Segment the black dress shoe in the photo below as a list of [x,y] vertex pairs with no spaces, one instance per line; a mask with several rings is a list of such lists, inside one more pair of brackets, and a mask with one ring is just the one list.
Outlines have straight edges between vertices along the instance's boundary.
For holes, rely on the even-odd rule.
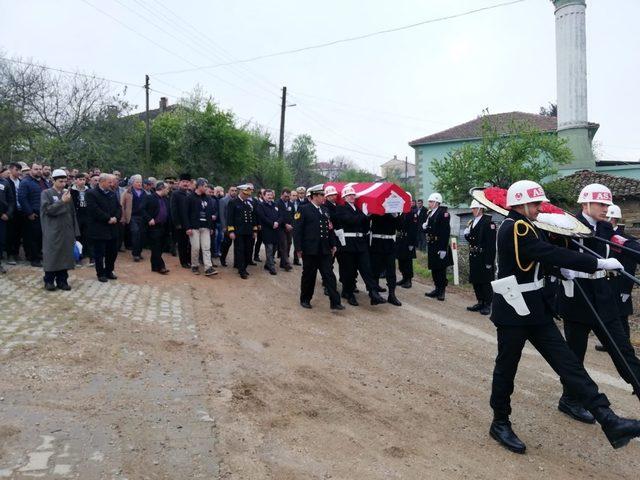
[[483,305],[479,312],[482,315],[490,315],[491,311],[491,307],[487,305]]
[[140,262],[142,259],[142,257],[140,256],[134,256],[133,258],[134,262]]
[[432,298],[436,298],[437,297],[439,293],[437,289],[436,291],[435,289],[430,292],[425,293],[425,296]]
[[371,305],[377,305],[386,303],[386,300],[382,297],[377,292],[373,291],[371,292],[370,293],[370,301]]
[[437,295],[437,300],[440,301],[444,301],[445,299],[445,294],[444,292],[445,291],[441,292]]
[[395,286],[402,286],[405,282],[406,284],[407,279],[403,278],[395,284],[397,285]]
[[300,304],[303,308],[310,309],[312,308],[312,305],[307,301],[301,301]]
[[98,281],[102,283],[104,283],[108,282],[108,281],[107,277],[103,276],[99,276],[101,277],[98,277]]
[[607,350],[607,349],[604,345],[600,344],[596,344],[595,346],[595,350],[602,352],[606,352]]
[[640,421],[636,420],[623,418],[618,416],[608,407],[598,407],[593,412],[594,415],[613,448],[616,449],[626,446],[632,439],[640,436]]
[[42,262],[40,261],[33,261],[29,264],[33,267],[40,268],[42,267]]
[[397,298],[395,295],[395,293],[389,293],[387,300],[387,302],[395,306],[402,306],[402,304]]
[[352,296],[347,297],[347,301],[349,304],[350,305],[355,306],[359,306],[359,304],[357,301],[357,300],[354,295],[350,295]]
[[188,263],[183,263],[185,264],[181,264],[181,267],[186,269],[190,269],[191,267],[192,266]]
[[355,294],[360,293],[360,290],[356,287],[355,289],[354,287],[353,293]]
[[254,257],[253,260],[255,262],[261,262],[261,259],[258,257]]
[[465,309],[471,312],[475,312],[479,311],[483,308],[483,304],[481,303],[476,303],[475,305],[468,307]]
[[325,296],[329,296],[329,292],[327,287],[323,287],[323,292]]
[[490,429],[490,436],[499,443],[512,452],[520,454],[524,454],[526,450],[526,445],[520,440],[512,429],[511,424],[509,420],[493,420]]
[[596,422],[595,418],[592,414],[579,404],[571,399],[564,396],[562,396],[559,401],[558,406],[558,410],[574,419],[583,423],[592,424]]
[[106,275],[106,278],[110,280],[117,280],[118,277],[113,273],[110,273]]
[[66,291],[70,291],[71,289],[70,285],[67,283],[62,283],[57,286],[58,289]]
[[220,263],[222,267],[227,267],[227,262],[222,260],[221,259]]
[[244,272],[240,273],[241,280],[242,279],[248,279],[249,275],[247,274],[249,273]]
[[411,280],[407,280],[401,285],[399,285],[403,288],[408,289],[412,288],[412,282]]
[[270,269],[269,272],[272,275],[277,275],[277,273],[275,269]]
[[54,283],[45,283],[44,288],[48,291],[55,291],[57,288]]
[[330,306],[330,309],[335,310],[343,310],[346,308],[341,304],[334,304]]
[[248,262],[248,265],[256,266],[258,264],[255,262],[252,261]]
[[383,293],[387,291],[387,289],[383,287],[379,286],[376,286],[376,289],[378,293]]

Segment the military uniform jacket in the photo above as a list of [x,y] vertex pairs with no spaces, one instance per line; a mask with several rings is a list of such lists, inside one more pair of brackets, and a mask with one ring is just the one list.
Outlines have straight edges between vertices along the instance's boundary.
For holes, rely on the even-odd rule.
[[[497,241],[498,279],[513,275],[519,285],[526,284],[542,279],[554,266],[590,273],[596,272],[597,260],[593,257],[551,244],[543,231],[538,230],[529,220],[515,211],[511,211],[498,230]],[[543,288],[522,293],[530,314],[520,316],[501,294],[494,294],[492,308],[491,319],[496,325],[509,326],[523,326],[538,325],[553,321],[552,298],[553,291]]]
[[[614,231],[614,234],[628,238],[623,246],[635,250],[639,253],[635,255],[612,246],[611,248],[612,256],[618,259],[622,264],[626,272],[635,275],[637,264],[640,259],[640,242],[636,239],[629,237],[618,231]],[[618,294],[620,315],[627,316],[633,314],[633,303],[631,295],[634,285],[633,281],[622,275],[614,276],[616,293]]]
[[331,249],[336,246],[338,242],[327,210],[324,206],[316,207],[313,203],[309,202],[303,206],[294,214],[294,229],[293,238],[295,252],[302,251],[303,255],[327,255],[331,254]]
[[[607,274],[601,278],[593,279],[579,278],[573,279],[581,285],[585,293],[603,321],[608,322],[615,320],[620,316],[618,305],[618,296],[616,292],[616,283],[611,274]],[[573,296],[568,296],[560,283],[558,291],[558,313],[564,320],[591,325],[596,325],[597,320],[578,289],[574,287]],[[606,259],[612,253],[609,246],[595,239],[587,238],[579,240],[588,248],[596,252]],[[609,222],[600,221],[596,223],[595,234],[599,237],[610,240],[613,235],[613,228]],[[576,218],[593,231],[594,229],[580,212]],[[572,243],[568,243],[568,248],[577,252],[579,247]]]
[[496,236],[496,226],[489,215],[484,214],[479,220],[474,227],[472,219],[468,226],[470,229],[469,233],[464,236],[469,243],[469,282],[478,284],[483,283],[488,283],[494,280],[495,274]]
[[370,246],[370,252],[379,254],[394,255],[396,250],[395,246],[396,242],[395,238],[376,238],[376,235],[392,236],[396,237],[396,233],[402,222],[402,217],[398,215],[387,214],[383,215],[372,215],[370,218],[371,233]]
[[227,208],[227,231],[230,233],[234,233],[242,235],[249,235],[256,231],[257,231],[257,218],[254,209],[254,204],[248,199],[242,200],[239,196],[229,201]]
[[[439,206],[429,214],[426,221],[427,225],[424,230],[427,236],[428,269],[442,269],[453,264],[452,254],[449,247],[450,225],[450,215],[445,207]],[[441,259],[439,255],[440,250],[446,252],[445,258]]]
[[338,207],[338,205],[329,201],[325,201],[323,205],[327,210],[329,213],[331,221],[333,222],[334,228],[340,228],[337,221],[335,217],[336,215],[336,210]]
[[416,209],[412,209],[410,212],[402,214],[399,221],[401,223],[397,233],[396,244],[396,255],[398,260],[403,260],[416,258],[416,245],[419,232],[421,228],[419,222],[419,217]]
[[355,206],[346,203],[336,207],[335,218],[337,224],[347,235],[352,234],[352,236],[346,236],[346,245],[338,247],[340,252],[363,252],[368,251],[369,245],[369,229],[370,220],[364,213]]

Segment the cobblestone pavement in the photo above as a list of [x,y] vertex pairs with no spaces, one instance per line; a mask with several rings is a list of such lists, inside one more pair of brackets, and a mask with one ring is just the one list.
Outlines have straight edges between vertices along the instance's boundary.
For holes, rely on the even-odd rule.
[[215,436],[215,417],[207,404],[208,397],[189,287],[183,283],[158,285],[151,281],[135,284],[120,280],[106,283],[98,282],[88,269],[71,272],[72,291],[45,292],[42,287],[41,271],[27,267],[15,267],[0,278],[0,463],[0,478],[154,479],[159,478],[214,478],[219,467],[213,452]]

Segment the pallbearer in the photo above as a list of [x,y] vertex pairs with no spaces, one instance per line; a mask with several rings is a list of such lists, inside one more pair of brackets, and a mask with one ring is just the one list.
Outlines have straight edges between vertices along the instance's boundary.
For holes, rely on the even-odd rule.
[[384,272],[388,289],[388,296],[387,301],[391,304],[397,306],[402,306],[401,302],[397,299],[395,292],[396,288],[396,270],[395,266],[396,238],[396,232],[400,226],[402,219],[399,214],[387,214],[383,215],[371,215],[370,254],[373,277],[374,281],[379,282],[380,274]]
[[470,220],[464,232],[464,236],[469,243],[469,281],[473,286],[477,301],[475,305],[466,308],[470,311],[477,311],[484,315],[488,315],[490,311],[492,296],[491,282],[494,280],[495,272],[494,268],[496,248],[496,226],[490,215],[486,214],[483,206],[478,201],[474,200],[470,203],[474,219]]
[[398,268],[403,276],[397,285],[407,289],[412,287],[413,269],[413,261],[416,257],[416,250],[418,243],[418,238],[420,227],[417,209],[413,208],[410,211],[401,215],[400,229],[398,229],[396,243],[396,254],[398,261]]

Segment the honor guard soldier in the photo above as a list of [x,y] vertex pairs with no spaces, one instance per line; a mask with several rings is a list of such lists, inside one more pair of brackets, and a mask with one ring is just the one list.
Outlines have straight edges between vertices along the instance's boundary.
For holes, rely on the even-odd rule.
[[401,215],[400,228],[398,229],[396,241],[396,254],[398,262],[398,268],[403,276],[397,285],[407,289],[412,287],[413,269],[413,261],[416,257],[416,251],[418,243],[418,236],[420,229],[419,219],[417,210],[412,208],[410,212],[405,213]]
[[625,446],[631,439],[640,435],[640,421],[619,418],[610,408],[610,404],[606,396],[598,391],[598,387],[585,370],[582,364],[568,346],[553,320],[552,313],[543,290],[546,284],[545,267],[559,267],[591,273],[601,269],[619,269],[622,265],[615,259],[597,259],[592,256],[549,244],[545,234],[534,226],[542,201],[548,201],[541,186],[531,181],[518,181],[509,187],[506,200],[507,206],[511,208],[509,214],[498,230],[497,239],[498,279],[493,282],[494,295],[491,318],[497,329],[498,351],[494,370],[490,403],[494,413],[494,419],[490,428],[490,436],[512,452],[525,453],[526,446],[513,432],[509,418],[511,411],[510,398],[514,388],[514,380],[523,349],[527,340],[534,346],[559,376],[562,383],[576,400],[593,414],[613,447],[618,448]]
[[327,210],[322,204],[324,200],[324,192],[322,184],[309,188],[310,196],[310,201],[301,207],[294,215],[294,248],[296,256],[302,259],[303,267],[301,282],[300,301],[301,306],[305,308],[312,308],[310,303],[314,292],[317,273],[319,270],[330,301],[330,308],[336,310],[344,310],[336,286],[336,281],[332,267],[332,258],[336,251],[337,239]]
[[[602,271],[587,274],[569,271],[562,274],[571,280],[562,280],[558,295],[558,313],[563,318],[565,337],[569,346],[581,362],[583,363],[587,347],[589,334],[593,332],[610,354],[617,371],[627,383],[632,384],[632,378],[624,364],[613,351],[609,344],[609,339],[592,312],[590,304],[594,307],[636,378],[640,379],[640,362],[624,328],[621,317],[618,287],[618,283],[612,275]],[[598,184],[590,184],[583,188],[578,198],[578,202],[583,208],[575,217],[599,237],[611,241],[614,232],[611,224],[605,220],[608,208],[612,203],[612,194],[608,187]],[[559,409],[576,420],[588,423],[594,423],[593,416],[585,410],[566,388],[559,402]],[[605,258],[610,257],[613,252],[608,245],[594,238],[579,239],[581,244]],[[578,282],[588,298],[588,302],[578,289],[574,289],[573,282]],[[578,245],[572,244],[568,248],[579,250]]]
[[389,293],[388,294],[387,302],[398,307],[402,305],[396,296],[395,292],[396,288],[396,269],[395,265],[396,241],[396,233],[401,224],[402,219],[400,214],[386,214],[384,215],[371,215],[370,250],[370,254],[372,270],[374,280],[378,283],[381,273],[385,273],[386,280]]
[[335,187],[329,184],[324,190],[324,196],[325,200],[324,205],[328,211],[331,219],[334,224],[335,229],[335,213],[338,206],[336,201],[338,193]]
[[475,305],[466,308],[473,312],[479,312],[483,315],[490,315],[492,292],[491,283],[495,277],[496,231],[496,226],[490,215],[486,214],[483,206],[474,199],[470,205],[474,218],[469,223],[464,232],[464,236],[469,243],[469,281],[473,286],[477,301]]
[[431,271],[435,287],[433,291],[424,294],[428,297],[435,298],[444,302],[446,287],[448,283],[446,276],[447,267],[453,264],[452,254],[449,246],[450,226],[450,216],[446,208],[442,205],[442,196],[438,193],[434,193],[429,196],[428,201],[429,211],[427,218],[422,227],[426,233],[427,241],[428,267]]
[[347,299],[348,303],[354,306],[359,305],[354,294],[358,272],[360,273],[370,296],[371,306],[387,302],[379,295],[377,282],[373,277],[370,263],[368,239],[370,219],[355,204],[356,191],[348,185],[342,191],[342,197],[346,204],[336,207],[335,218],[340,227],[340,235],[345,241],[338,247],[338,257],[340,277],[343,286],[342,297]]
[[229,201],[227,209],[227,230],[229,233],[229,238],[234,242],[234,263],[242,279],[248,278],[247,266],[251,263],[253,246],[253,240],[256,235],[257,229],[256,213],[250,199],[253,188],[249,183],[238,186],[239,193],[237,197]]

